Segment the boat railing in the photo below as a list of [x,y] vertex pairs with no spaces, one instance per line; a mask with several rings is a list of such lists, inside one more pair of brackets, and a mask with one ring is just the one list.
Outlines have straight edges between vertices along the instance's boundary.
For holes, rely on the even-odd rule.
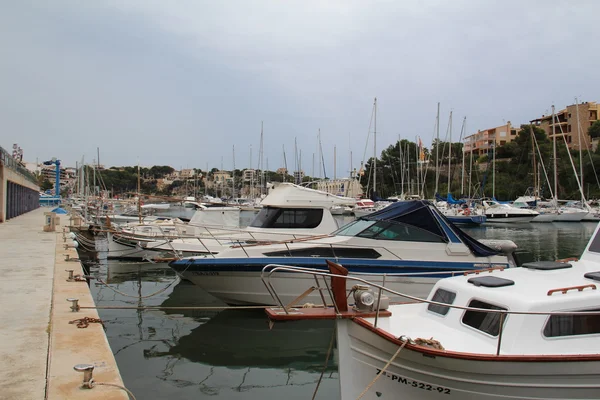
[[[385,278],[393,275],[384,273],[382,284],[375,283],[359,277],[350,275],[343,275],[324,271],[323,269],[309,268],[278,264],[270,264],[265,266],[261,272],[261,278],[268,292],[286,314],[290,314],[294,304],[298,302],[298,298],[294,300],[288,305],[284,305],[271,280],[272,276],[279,272],[312,275],[316,282],[316,287],[310,288],[318,291],[323,302],[323,307],[328,309],[332,304],[339,319],[342,315],[337,304],[336,297],[328,283],[326,278],[341,279],[367,286],[377,291],[375,306],[376,315],[373,325],[377,329],[381,300],[384,293],[388,293],[405,299],[410,302],[419,303],[466,311],[499,314],[499,331],[497,341],[496,355],[500,355],[504,323],[507,317],[511,315],[540,316],[555,316],[600,315],[600,310],[590,311],[518,311],[498,309],[487,309],[449,304],[421,298],[396,291],[385,286]],[[329,293],[331,303],[327,302],[323,293],[324,289]],[[433,272],[429,273],[419,273],[419,275],[432,275],[439,274],[443,272]],[[454,271],[453,275],[461,275],[466,271]],[[394,276],[410,275],[414,276],[414,272],[404,274],[394,274]],[[324,283],[324,288],[317,282],[320,277]],[[298,297],[304,297],[311,292],[307,291]],[[575,288],[561,288],[556,291],[561,291]],[[347,294],[346,299],[350,296],[353,288]]]

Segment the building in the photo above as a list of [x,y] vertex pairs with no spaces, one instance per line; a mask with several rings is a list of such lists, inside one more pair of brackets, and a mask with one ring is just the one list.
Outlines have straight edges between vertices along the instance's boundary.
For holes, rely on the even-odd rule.
[[256,181],[256,170],[252,169],[246,169],[243,171],[243,175],[242,178],[244,182],[249,182]]
[[517,135],[517,128],[513,126],[509,120],[507,124],[493,128],[487,129],[465,137],[464,142],[464,153],[473,153],[473,155],[480,156],[488,153],[493,147],[492,145],[501,146],[514,140]]
[[288,173],[288,172],[287,168],[283,167],[279,168],[278,168],[276,172],[279,175],[287,175]]
[[341,196],[348,197],[357,198],[361,197],[363,193],[362,188],[358,180],[350,178],[342,179],[328,180],[318,181],[316,189],[322,191],[336,195]]
[[[552,121],[552,115],[545,115],[530,122],[543,129],[551,140],[554,138],[553,133],[553,129],[556,136],[557,141],[566,141],[568,147],[574,149],[580,149],[580,136],[582,149],[586,149],[594,147],[588,133],[588,129],[599,119],[600,111],[600,105],[595,102],[583,102],[578,105],[574,104],[568,106],[564,109],[555,112],[554,121]],[[576,117],[579,116],[579,124]],[[581,130],[579,135],[578,128]]]
[[302,183],[303,179],[305,176],[305,175],[304,171],[300,170],[302,171],[294,171],[294,182],[297,184]]
[[231,182],[231,175],[229,172],[225,171],[215,171],[213,175],[213,181],[217,186],[221,186],[225,185],[229,182]]
[[179,173],[179,178],[182,179],[190,179],[194,177],[194,169],[182,169]]

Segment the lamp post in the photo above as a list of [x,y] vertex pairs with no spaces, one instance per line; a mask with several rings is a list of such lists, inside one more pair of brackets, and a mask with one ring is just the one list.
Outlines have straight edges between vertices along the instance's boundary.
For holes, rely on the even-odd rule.
[[50,165],[55,164],[55,197],[56,195],[60,201],[60,164],[61,166],[60,160],[59,160],[54,157],[53,156],[52,160],[43,162],[44,165]]

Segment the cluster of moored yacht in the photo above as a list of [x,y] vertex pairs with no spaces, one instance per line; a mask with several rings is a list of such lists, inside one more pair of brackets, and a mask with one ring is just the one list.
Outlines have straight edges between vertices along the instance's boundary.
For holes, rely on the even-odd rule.
[[[444,210],[425,200],[397,201],[375,210],[339,228],[331,209],[348,206],[345,198],[287,183],[277,186],[262,202],[262,207],[248,227],[239,228],[240,208],[230,207],[198,207],[190,221],[156,218],[115,226],[116,215],[104,217],[103,223],[108,235],[108,257],[170,261],[169,265],[180,276],[230,305],[265,305],[270,320],[336,319],[341,399],[371,398],[433,399],[443,397],[461,399],[593,399],[600,393],[600,349],[597,341],[600,330],[597,283],[600,279],[600,235],[597,228],[580,261],[525,263],[520,268],[514,252],[517,246],[510,240],[476,240],[462,231],[448,218],[451,208]],[[489,202],[485,214],[487,221],[514,220],[513,209],[542,216],[531,209]],[[469,205],[458,208],[463,216]]]

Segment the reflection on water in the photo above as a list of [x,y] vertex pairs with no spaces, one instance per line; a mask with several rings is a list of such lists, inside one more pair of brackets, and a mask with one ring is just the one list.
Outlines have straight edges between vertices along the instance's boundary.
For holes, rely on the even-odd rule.
[[[263,399],[267,398],[304,399],[311,398],[322,370],[333,332],[333,321],[313,321],[278,323],[269,331],[266,318],[262,310],[202,310],[175,310],[153,311],[129,310],[99,310],[101,318],[106,322],[108,338],[126,386],[140,399],[174,398],[181,399],[196,399],[210,396],[226,399]],[[103,285],[91,285],[97,305],[138,307],[146,305],[160,305],[164,307],[206,307],[225,306],[221,302],[200,289],[184,281],[173,284],[176,276],[166,264],[128,263],[107,260],[100,253],[100,264],[91,268],[91,273],[96,274],[108,283],[113,290]],[[512,239],[519,247],[522,261],[537,260],[551,260],[580,255],[595,228],[596,223],[553,223],[549,224],[499,224],[464,229],[475,238]],[[338,379],[334,357],[325,372],[317,398],[339,399]],[[155,296],[140,299],[157,292]]]
[[[125,383],[139,398],[162,398],[195,399],[210,395],[229,399],[278,398],[301,399],[311,398],[324,365],[334,326],[333,321],[308,321],[276,324],[270,331],[263,310],[176,310],[154,311],[128,310],[99,310],[101,318],[106,321],[107,335]],[[221,302],[188,282],[182,281],[155,296],[140,301],[138,297],[154,293],[169,285],[176,278],[166,264],[128,263],[105,260],[91,270],[92,274],[97,274],[122,295],[102,285],[92,286],[97,305],[114,305],[127,306],[160,305],[164,307],[204,307],[225,306]],[[339,398],[339,394],[336,365],[331,359],[321,382],[318,398]]]

